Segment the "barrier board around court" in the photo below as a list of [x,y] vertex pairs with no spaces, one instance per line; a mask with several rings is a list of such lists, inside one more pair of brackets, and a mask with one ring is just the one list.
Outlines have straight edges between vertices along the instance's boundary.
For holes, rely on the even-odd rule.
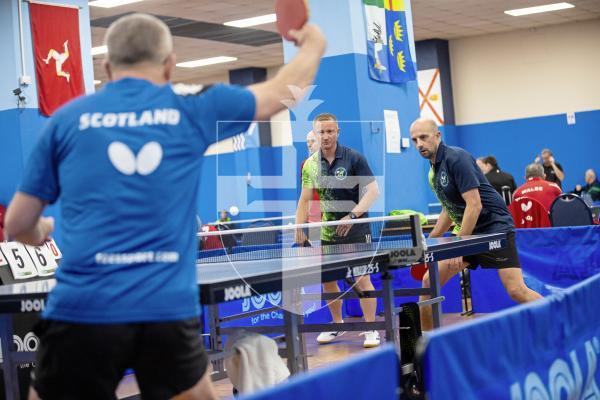
[[[594,275],[600,273],[600,226],[580,226],[574,227],[528,229],[516,229],[516,242],[526,285],[545,296],[577,284]],[[478,313],[487,313],[499,311],[516,305],[506,292],[495,270],[485,270],[479,269],[471,273],[473,309]]]
[[[331,399],[376,400],[397,400],[400,389],[400,365],[398,356],[393,346],[389,345],[355,356],[350,357],[342,362],[292,377],[287,381],[276,386],[245,396],[241,396],[239,400],[276,400],[283,399],[290,400],[317,399],[326,398]],[[351,383],[362,382],[358,384],[349,384]]]
[[512,400],[555,399],[600,400],[600,369],[598,365],[600,354],[600,308],[598,304],[600,289],[600,273],[559,293],[530,304],[522,305],[469,323],[440,330],[429,336],[422,358],[427,396],[429,400],[444,399],[508,399]]

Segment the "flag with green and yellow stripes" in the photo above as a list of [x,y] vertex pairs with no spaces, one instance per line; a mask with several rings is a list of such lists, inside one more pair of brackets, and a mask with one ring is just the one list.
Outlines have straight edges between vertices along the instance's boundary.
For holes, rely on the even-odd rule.
[[391,83],[401,83],[417,79],[411,53],[406,20],[404,0],[363,0],[365,11],[367,26],[368,68],[370,77],[375,80]]

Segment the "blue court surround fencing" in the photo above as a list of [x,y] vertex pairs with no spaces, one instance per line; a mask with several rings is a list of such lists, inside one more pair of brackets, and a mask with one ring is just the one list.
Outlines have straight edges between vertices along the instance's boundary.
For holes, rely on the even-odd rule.
[[470,323],[439,330],[430,335],[423,358],[426,390],[429,400],[446,399],[506,399],[515,400],[578,399],[595,400],[600,399],[600,369],[596,363],[600,354],[600,308],[598,304],[600,289],[600,273],[578,284],[533,303],[519,306]]
[[325,398],[331,399],[378,400],[398,399],[398,392],[400,384],[400,368],[398,356],[393,346],[387,345],[379,349],[367,352],[332,366],[291,377],[288,382],[279,385],[251,395],[240,397],[240,400],[320,399]]
[[[516,234],[516,242],[526,284],[533,289],[545,296],[578,283],[600,272],[600,226],[582,226],[577,227],[526,229],[517,229]],[[509,298],[495,270],[485,270],[479,269],[471,272],[472,302],[474,311],[480,313],[497,312],[517,304]]]

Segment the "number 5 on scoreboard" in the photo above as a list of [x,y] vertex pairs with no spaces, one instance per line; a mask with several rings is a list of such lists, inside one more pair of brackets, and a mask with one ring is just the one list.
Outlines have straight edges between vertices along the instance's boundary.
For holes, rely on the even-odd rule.
[[37,276],[38,274],[35,266],[25,247],[21,243],[15,242],[8,242],[0,244],[0,246],[8,262],[15,280],[21,279],[25,279]]

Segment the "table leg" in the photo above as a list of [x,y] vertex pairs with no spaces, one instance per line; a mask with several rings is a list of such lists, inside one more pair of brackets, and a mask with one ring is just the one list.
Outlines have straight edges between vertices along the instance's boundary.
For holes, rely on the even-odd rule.
[[381,273],[383,296],[385,322],[386,330],[386,341],[395,343],[393,344],[398,347],[400,345],[398,316],[395,312],[395,300],[392,274],[388,272]]
[[[441,296],[441,288],[439,278],[438,262],[433,262],[429,268],[430,288],[430,298],[435,298]],[[441,325],[441,304],[437,302],[431,305],[432,309],[433,324],[434,328],[439,328]]]
[[300,372],[304,370],[304,364],[302,360],[300,334],[298,327],[299,323],[297,314],[287,311],[284,311],[286,346],[288,365],[289,370],[293,374]]
[[[210,349],[211,351],[215,352],[223,350],[222,339],[220,332],[219,309],[219,304],[212,304],[207,306],[208,310],[209,337]],[[223,359],[218,359],[214,361],[214,365],[216,374],[216,378],[220,378],[225,376],[225,372]]]
[[287,290],[282,293],[283,300],[282,304],[287,305],[293,310],[284,309],[284,324],[285,332],[287,357],[289,370],[293,374],[306,370],[307,367],[305,357],[305,344],[302,335],[299,331],[299,326],[302,321],[302,315],[295,311],[300,311],[302,306],[298,304],[300,290],[294,289],[292,290]]
[[12,316],[5,314],[0,316],[0,338],[3,361],[2,360],[5,391],[5,400],[16,400],[20,399],[17,365],[14,364],[12,355],[13,339],[13,329]]

